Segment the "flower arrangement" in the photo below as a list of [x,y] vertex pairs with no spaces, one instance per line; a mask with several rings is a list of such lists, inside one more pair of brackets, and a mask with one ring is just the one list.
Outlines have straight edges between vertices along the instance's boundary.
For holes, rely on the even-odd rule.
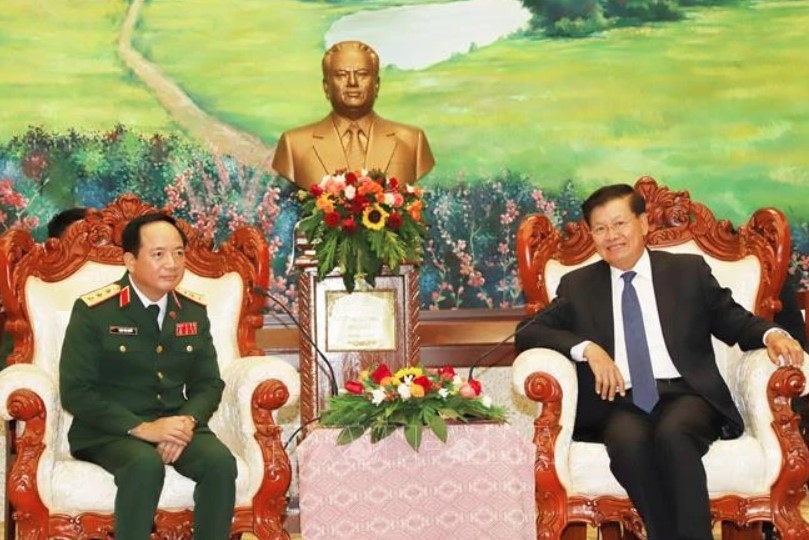
[[422,258],[422,244],[426,231],[422,216],[422,189],[413,185],[400,183],[395,177],[388,178],[380,171],[340,173],[324,177],[320,183],[313,186],[307,191],[299,190],[299,197],[302,202],[300,229],[314,248],[318,263],[317,276],[320,281],[335,268],[339,268],[347,291],[352,292],[358,282],[373,285],[384,264],[394,273],[404,261],[420,265]]
[[414,450],[419,450],[424,426],[429,427],[439,440],[446,443],[447,435],[446,419],[465,423],[471,420],[482,420],[502,423],[507,419],[503,407],[494,406],[490,397],[483,395],[481,383],[476,379],[464,380],[451,366],[438,369],[427,369],[420,367],[405,367],[393,373],[386,364],[380,364],[373,372],[363,371],[358,380],[349,380],[341,393],[330,398],[328,408],[321,417],[320,425],[343,428],[337,438],[338,444],[347,444],[360,437],[369,429],[372,444],[392,434],[398,426],[403,426],[405,438]]

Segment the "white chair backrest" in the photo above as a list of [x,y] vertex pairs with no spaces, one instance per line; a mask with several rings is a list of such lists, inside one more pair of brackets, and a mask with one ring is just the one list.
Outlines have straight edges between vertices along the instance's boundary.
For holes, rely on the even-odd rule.
[[[58,282],[48,282],[36,277],[29,277],[26,282],[25,298],[34,337],[34,350],[32,362],[51,374],[57,383],[59,375],[59,360],[65,332],[75,300],[86,293],[104,286],[121,278],[125,270],[123,266],[87,262],[72,275]],[[182,286],[205,297],[208,305],[208,312],[214,344],[217,351],[220,371],[224,371],[231,362],[240,356],[237,338],[237,325],[242,304],[243,284],[238,272],[230,272],[219,278],[205,278],[186,270]],[[58,446],[57,453],[61,459],[70,456],[66,435],[73,417],[64,411],[59,421]]]

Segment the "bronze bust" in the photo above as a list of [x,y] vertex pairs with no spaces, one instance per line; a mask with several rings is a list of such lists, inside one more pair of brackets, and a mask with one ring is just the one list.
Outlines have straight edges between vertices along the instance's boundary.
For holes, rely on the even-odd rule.
[[333,112],[318,122],[284,132],[278,143],[272,165],[274,170],[303,189],[319,183],[323,177],[341,170],[379,169],[405,183],[413,183],[433,168],[434,160],[426,136],[421,129],[383,119],[374,113],[373,106],[378,94],[380,84],[378,56],[372,48],[360,41],[344,41],[334,45],[325,53],[322,61],[323,87],[327,99],[331,102]]

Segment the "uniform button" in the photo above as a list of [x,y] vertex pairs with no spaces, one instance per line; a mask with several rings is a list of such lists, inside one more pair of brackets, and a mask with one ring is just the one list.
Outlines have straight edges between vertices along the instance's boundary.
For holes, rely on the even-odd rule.
[[193,346],[188,344],[186,348],[187,352],[192,352],[193,350]]
[[162,353],[163,349],[162,345],[157,345],[156,350],[156,351],[158,354]]
[[158,371],[157,373],[157,377],[162,380],[164,376],[162,372]]
[[156,397],[157,397],[158,400],[161,400],[162,398],[161,394],[159,392]]
[[119,351],[123,353],[127,350],[125,345],[120,345],[119,350]]

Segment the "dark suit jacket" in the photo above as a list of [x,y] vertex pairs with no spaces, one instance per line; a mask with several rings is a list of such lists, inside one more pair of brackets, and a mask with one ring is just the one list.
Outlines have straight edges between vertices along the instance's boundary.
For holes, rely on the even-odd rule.
[[170,294],[162,329],[158,330],[155,318],[146,310],[125,276],[119,282],[84,296],[76,301],[66,332],[60,359],[60,389],[62,404],[74,417],[68,436],[71,452],[116,440],[144,421],[152,421],[162,416],[193,415],[199,424],[197,430],[207,430],[207,421],[219,405],[224,387],[220,374],[205,307],[191,298]]
[[[711,342],[711,334],[729,345],[738,344],[744,351],[763,347],[763,334],[774,325],[751,314],[732,299],[730,290],[719,285],[701,256],[652,251],[650,255],[655,295],[665,342],[673,363],[687,383],[718,410],[724,418],[723,438],[739,437],[743,430],[743,422],[716,364]],[[566,274],[560,282],[556,299],[531,322],[531,317],[521,322],[524,327],[516,337],[516,346],[519,352],[534,347],[551,348],[569,357],[571,348],[585,340],[596,342],[613,358],[615,349],[610,272],[608,264],[601,261]],[[594,394],[595,380],[587,362],[576,362],[579,385],[576,431],[583,438],[598,432],[612,405]]]
[[[305,189],[320,182],[324,175],[330,175],[349,168],[340,137],[336,130],[331,114],[321,121],[283,133],[277,145],[272,166],[279,174]],[[425,135],[421,129],[385,120],[376,115],[368,139],[366,155],[366,169],[380,169],[389,176],[406,183],[414,183],[434,166],[434,159]]]

